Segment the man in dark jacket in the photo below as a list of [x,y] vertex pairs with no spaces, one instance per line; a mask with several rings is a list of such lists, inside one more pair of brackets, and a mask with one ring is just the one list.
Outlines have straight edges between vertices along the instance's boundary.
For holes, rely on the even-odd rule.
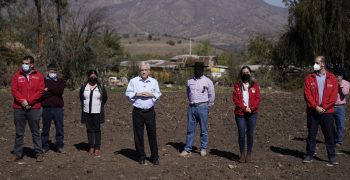
[[55,64],[50,64],[47,68],[47,75],[45,79],[45,84],[44,93],[42,97],[43,115],[42,113],[43,122],[43,126],[41,135],[43,151],[46,152],[49,150],[49,138],[51,122],[53,119],[55,124],[56,132],[56,144],[57,152],[61,153],[65,152],[63,150],[64,142],[63,144],[64,138],[64,127],[63,123],[64,117],[63,109],[64,103],[63,99],[64,87],[64,83],[63,79],[59,78],[57,75],[57,68]]

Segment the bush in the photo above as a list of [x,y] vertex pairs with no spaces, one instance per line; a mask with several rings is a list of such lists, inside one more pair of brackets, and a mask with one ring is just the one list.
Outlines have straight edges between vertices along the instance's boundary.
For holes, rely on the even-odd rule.
[[179,40],[178,39],[177,44],[182,44],[182,42],[183,41]]
[[175,44],[175,42],[171,40],[170,40],[165,43],[171,45],[169,46],[174,46]]
[[288,90],[294,90],[302,88],[304,83],[304,77],[296,77],[288,81],[282,85],[282,88]]
[[130,35],[128,34],[123,34],[122,37],[126,39],[130,37]]

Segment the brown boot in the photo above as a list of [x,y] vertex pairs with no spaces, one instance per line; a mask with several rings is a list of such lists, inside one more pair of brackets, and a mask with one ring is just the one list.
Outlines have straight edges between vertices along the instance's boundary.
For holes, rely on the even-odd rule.
[[246,154],[245,161],[246,163],[250,163],[251,161],[251,152],[249,152]]
[[245,152],[241,153],[241,155],[239,161],[241,163],[245,163],[246,159],[246,152]]
[[89,157],[90,156],[93,156],[94,154],[94,148],[90,148],[88,152]]
[[100,149],[95,149],[94,155],[98,157],[100,156]]

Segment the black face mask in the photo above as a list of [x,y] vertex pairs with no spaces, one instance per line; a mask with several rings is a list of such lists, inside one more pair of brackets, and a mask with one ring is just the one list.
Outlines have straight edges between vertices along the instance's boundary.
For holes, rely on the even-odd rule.
[[201,78],[199,77],[203,76],[204,69],[202,68],[195,68],[194,70],[194,74],[195,78]]
[[97,78],[93,77],[92,77],[88,78],[88,80],[89,84],[94,85],[97,83]]
[[249,74],[243,74],[241,77],[241,78],[243,82],[247,82],[250,81],[251,77]]

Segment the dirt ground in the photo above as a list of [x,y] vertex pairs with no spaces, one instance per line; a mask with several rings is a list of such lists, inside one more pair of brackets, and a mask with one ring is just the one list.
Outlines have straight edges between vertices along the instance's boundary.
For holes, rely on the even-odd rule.
[[[44,162],[37,163],[33,157],[32,142],[28,126],[26,131],[24,164],[6,162],[14,143],[15,134],[13,121],[12,98],[8,90],[1,90],[0,95],[1,102],[0,117],[0,179],[156,179],[293,179],[350,179],[350,138],[348,127],[345,133],[345,141],[343,146],[336,149],[340,165],[332,167],[326,166],[327,157],[322,133],[319,131],[316,160],[308,164],[302,164],[305,148],[305,138],[307,134],[306,123],[305,105],[301,91],[291,92],[280,92],[265,90],[262,95],[262,100],[256,128],[252,163],[242,164],[232,159],[237,159],[239,154],[237,138],[237,130],[233,113],[234,107],[231,101],[231,91],[217,94],[216,102],[209,115],[209,133],[208,156],[202,158],[199,154],[199,135],[197,129],[195,145],[195,151],[190,158],[178,157],[178,153],[183,147],[185,139],[186,128],[187,100],[184,93],[164,93],[156,105],[158,142],[161,166],[154,166],[148,161],[143,165],[139,165],[135,155],[131,116],[132,108],[123,93],[110,92],[106,110],[106,121],[102,127],[102,156],[90,158],[86,153],[87,145],[86,129],[84,125],[80,124],[80,109],[77,91],[65,91],[65,154],[61,154],[51,151],[45,154]],[[349,127],[350,106],[348,107],[346,126]],[[146,154],[150,155],[147,139],[145,139]],[[54,141],[55,130],[53,125],[50,138]]]

